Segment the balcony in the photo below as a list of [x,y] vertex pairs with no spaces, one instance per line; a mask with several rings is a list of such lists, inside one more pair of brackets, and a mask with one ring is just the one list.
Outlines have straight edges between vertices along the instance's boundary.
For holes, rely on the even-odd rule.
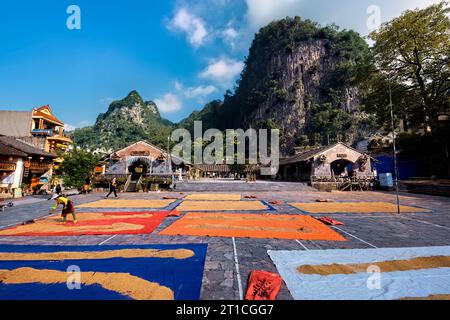
[[15,163],[7,162],[0,162],[0,171],[14,172],[16,169],[16,165]]
[[53,136],[54,132],[52,129],[36,129],[32,130],[32,136],[48,137]]
[[51,168],[51,164],[47,163],[38,162],[34,161],[29,162],[25,163],[25,168],[29,169],[29,170],[41,172],[46,172]]
[[71,144],[72,142],[72,141],[69,137],[57,135],[48,137],[49,142],[54,142],[62,144]]

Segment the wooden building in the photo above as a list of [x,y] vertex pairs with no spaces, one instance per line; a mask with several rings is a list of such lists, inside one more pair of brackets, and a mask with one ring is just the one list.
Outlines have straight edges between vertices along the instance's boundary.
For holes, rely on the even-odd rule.
[[348,190],[360,189],[365,190],[370,188],[371,184],[375,177],[372,167],[372,163],[373,159],[368,155],[361,152],[342,143],[338,143],[333,145],[321,147],[309,150],[305,150],[297,149],[295,155],[281,160],[279,173],[284,180],[293,181],[309,181],[313,187],[320,189],[331,189]]
[[224,178],[228,178],[232,177],[232,174],[230,168],[227,164],[218,164],[210,165],[202,164],[204,165],[199,165],[195,166],[195,169],[198,169],[199,173],[199,178],[211,178],[215,179]]
[[[67,151],[72,144],[72,140],[65,135],[65,124],[54,115],[51,107],[47,105],[27,111],[0,111],[0,135],[10,136],[15,138],[47,153],[55,154]],[[63,160],[62,158],[54,157],[53,162],[53,168],[56,170]],[[53,184],[61,183],[61,181],[55,180],[50,175],[47,179],[52,180]],[[38,184],[37,182],[31,182],[32,186]],[[39,180],[37,177],[35,180]]]
[[66,151],[73,141],[65,135],[65,124],[57,118],[55,116],[50,106],[43,106],[26,112],[18,111],[0,111],[0,135],[10,136],[18,138],[46,152],[54,153],[59,150]]
[[37,148],[32,145],[13,137],[0,136],[0,192],[3,197],[22,197],[22,186],[25,185],[31,190],[40,184],[42,178],[46,175],[48,180],[50,178],[54,160],[56,156]]

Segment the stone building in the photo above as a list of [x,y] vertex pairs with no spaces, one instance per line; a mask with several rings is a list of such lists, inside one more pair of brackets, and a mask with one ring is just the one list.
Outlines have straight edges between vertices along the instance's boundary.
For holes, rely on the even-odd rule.
[[356,188],[360,188],[367,189],[368,185],[375,177],[372,167],[372,163],[373,159],[368,155],[361,152],[342,143],[338,143],[333,145],[321,147],[309,150],[305,150],[297,149],[295,155],[281,160],[279,173],[284,180],[293,181],[310,181],[313,187],[329,189],[336,189],[353,188],[349,184],[354,183]]
[[120,176],[133,174],[142,175],[170,175],[179,169],[179,168],[186,169],[187,166],[183,163],[178,166],[173,164],[172,160],[174,156],[167,157],[167,152],[156,146],[144,141],[140,141],[122,149],[117,151],[109,155],[104,159],[105,166],[104,175],[111,175]]
[[192,168],[190,164],[172,155],[168,155],[166,151],[145,141],[139,141],[123,149],[117,151],[103,158],[95,170],[98,176],[102,176],[109,180],[114,177],[126,180],[125,191],[134,191],[135,188],[143,178],[170,179],[173,177],[180,179]]

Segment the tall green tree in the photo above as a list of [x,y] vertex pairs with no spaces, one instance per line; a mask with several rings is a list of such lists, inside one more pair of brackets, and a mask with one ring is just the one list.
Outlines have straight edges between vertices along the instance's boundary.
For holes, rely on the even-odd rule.
[[450,75],[450,21],[449,17],[450,9],[446,0],[421,10],[413,10],[407,11],[399,17],[382,25],[378,31],[372,33],[370,37],[375,43],[373,51],[377,68],[386,81],[395,82],[399,94],[417,98],[412,104],[415,110],[409,110],[413,117],[420,117],[425,131],[429,128],[433,131],[437,129],[439,113],[448,111],[449,105]]
[[330,102],[322,105],[317,104],[311,105],[311,113],[309,118],[307,127],[310,140],[317,144],[321,144],[325,145],[332,140],[337,141],[345,141],[345,133],[349,131],[353,123],[353,117],[348,113],[339,108],[334,108]]
[[83,185],[86,178],[92,176],[94,170],[97,165],[99,160],[99,156],[90,152],[85,149],[74,148],[74,149],[64,154],[63,158],[64,160],[60,168],[65,185],[72,187],[81,188]]

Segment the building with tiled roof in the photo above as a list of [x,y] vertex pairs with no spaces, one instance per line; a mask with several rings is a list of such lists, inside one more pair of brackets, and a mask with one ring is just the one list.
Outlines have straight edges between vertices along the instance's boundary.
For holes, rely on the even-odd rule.
[[66,150],[72,144],[72,140],[65,135],[64,123],[55,116],[50,106],[47,105],[24,112],[22,111],[0,111],[0,135],[12,136],[23,140],[44,151],[54,153],[58,150]]
[[28,188],[32,189],[32,187],[38,186],[42,176],[51,174],[53,163],[56,156],[37,148],[30,144],[13,137],[0,136],[0,198],[19,197],[22,195],[22,186],[26,184]]

